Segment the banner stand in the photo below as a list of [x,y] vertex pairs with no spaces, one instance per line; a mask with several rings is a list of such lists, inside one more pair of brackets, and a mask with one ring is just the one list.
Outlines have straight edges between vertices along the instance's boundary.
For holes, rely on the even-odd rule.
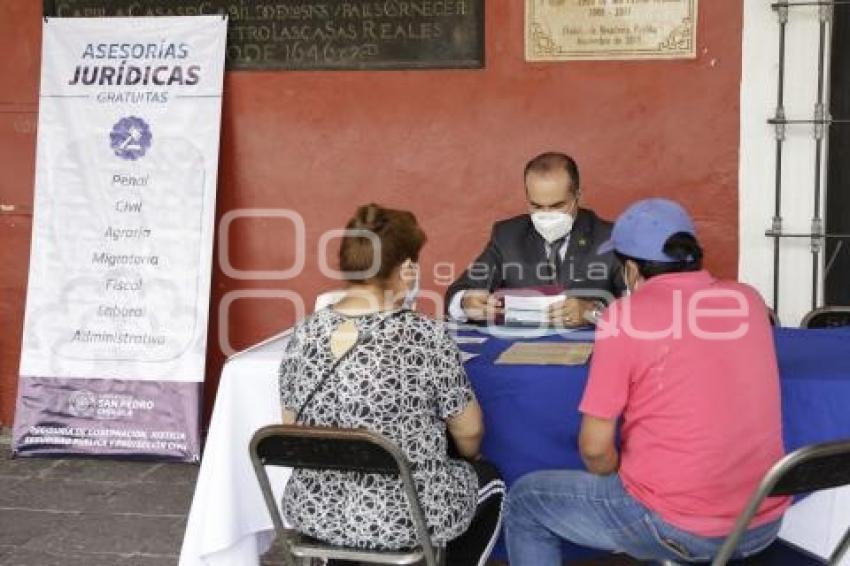
[[17,405],[12,441],[15,456],[94,455],[198,461],[200,456],[199,419],[205,367],[227,18],[216,16],[123,18],[52,18],[44,20],[32,245]]

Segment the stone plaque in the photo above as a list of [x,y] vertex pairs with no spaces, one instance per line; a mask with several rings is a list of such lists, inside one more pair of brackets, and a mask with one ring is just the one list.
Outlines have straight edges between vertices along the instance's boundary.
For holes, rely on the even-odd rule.
[[525,28],[526,60],[535,61],[692,58],[696,57],[697,0],[526,0],[526,24]]
[[63,17],[158,16],[180,16],[226,14],[229,18],[226,58],[228,69],[371,69],[416,68],[479,68],[484,66],[484,0],[98,0],[44,0],[45,15]]

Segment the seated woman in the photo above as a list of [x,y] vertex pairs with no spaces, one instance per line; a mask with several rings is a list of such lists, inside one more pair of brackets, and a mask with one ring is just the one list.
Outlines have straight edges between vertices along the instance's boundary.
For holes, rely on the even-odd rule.
[[[340,266],[350,282],[343,299],[309,317],[295,327],[280,368],[281,398],[285,423],[367,429],[383,434],[398,445],[411,462],[418,493],[434,544],[447,546],[447,563],[468,566],[485,563],[499,530],[504,485],[494,467],[480,460],[479,447],[483,435],[482,414],[463,367],[459,350],[443,325],[408,309],[418,287],[417,261],[426,238],[412,213],[369,205],[360,207],[349,222],[340,249]],[[302,533],[334,544],[363,548],[401,549],[416,546],[416,535],[400,480],[379,475],[328,471],[295,470],[286,487],[283,502],[284,516]],[[448,432],[461,459],[450,458]]]

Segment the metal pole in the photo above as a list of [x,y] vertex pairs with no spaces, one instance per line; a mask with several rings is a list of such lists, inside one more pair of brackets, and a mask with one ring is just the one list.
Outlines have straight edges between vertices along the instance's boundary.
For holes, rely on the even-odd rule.
[[771,231],[778,235],[774,237],[773,294],[773,311],[778,313],[779,307],[780,277],[780,240],[778,236],[782,231],[782,175],[783,165],[782,160],[786,126],[785,125],[784,92],[786,59],[785,55],[786,47],[786,31],[788,20],[788,0],[784,0],[775,5],[780,25],[779,38],[779,65],[777,91],[777,99],[775,119],[776,148],[775,167],[775,205]]
[[820,258],[824,243],[823,239],[824,225],[821,213],[822,181],[822,165],[824,150],[825,122],[828,117],[825,108],[824,98],[825,94],[825,80],[826,52],[825,47],[828,23],[831,18],[832,6],[821,5],[819,9],[820,28],[819,33],[818,86],[814,115],[815,161],[814,206],[812,222],[812,238],[811,242],[812,260],[812,310],[818,307],[819,301],[820,273]]
[[795,1],[790,3],[786,0],[781,0],[778,2],[771,5],[775,8],[781,5],[786,5],[789,7],[800,7],[823,6],[838,6],[850,4],[850,0],[834,0],[812,1]]

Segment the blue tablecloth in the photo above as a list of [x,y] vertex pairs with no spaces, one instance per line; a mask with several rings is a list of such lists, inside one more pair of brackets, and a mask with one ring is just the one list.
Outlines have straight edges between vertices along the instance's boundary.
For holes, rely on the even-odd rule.
[[[482,451],[501,471],[508,485],[528,472],[544,469],[583,468],[577,448],[580,415],[577,410],[587,378],[588,366],[495,365],[494,361],[513,341],[490,337],[482,344],[463,344],[462,350],[480,355],[466,363],[466,368],[484,412],[486,431]],[[775,336],[782,386],[783,424],[786,449],[790,451],[807,444],[850,437],[850,329],[807,330],[776,329]],[[575,546],[565,547],[565,557],[587,556],[587,552]],[[505,556],[500,542],[493,556]],[[563,338],[542,338],[538,340],[563,340]],[[761,362],[754,358],[753,365]]]

